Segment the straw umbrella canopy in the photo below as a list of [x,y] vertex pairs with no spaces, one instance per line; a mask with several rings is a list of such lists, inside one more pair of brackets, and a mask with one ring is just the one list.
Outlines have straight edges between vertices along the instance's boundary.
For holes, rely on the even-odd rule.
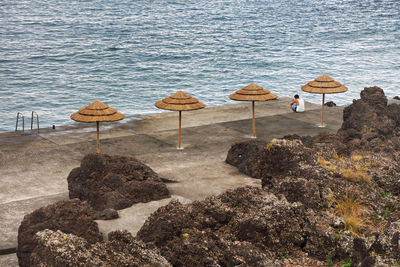
[[124,119],[124,114],[118,112],[114,109],[103,103],[97,100],[89,105],[81,109],[77,112],[72,114],[70,117],[74,121],[91,123],[92,122],[96,122],[97,130],[97,153],[101,152],[100,151],[99,130],[99,122],[109,122],[116,121]]
[[277,98],[277,96],[273,94],[269,91],[258,85],[254,83],[250,83],[250,84],[237,91],[229,96],[231,100],[242,101],[252,101],[252,116],[253,136],[251,137],[255,138],[256,137],[255,130],[255,101],[265,101],[272,100]]
[[346,92],[349,89],[329,76],[325,74],[324,74],[314,80],[309,82],[301,87],[302,90],[306,92],[313,93],[317,93],[322,94],[322,98],[321,119],[321,123],[320,127],[325,127],[324,122],[324,112],[325,94],[329,94]]
[[182,149],[181,144],[181,129],[182,111],[187,111],[201,109],[205,107],[206,105],[201,102],[197,99],[189,95],[182,91],[179,91],[166,98],[155,103],[155,107],[162,109],[174,111],[179,111],[179,130],[178,145],[178,149]]

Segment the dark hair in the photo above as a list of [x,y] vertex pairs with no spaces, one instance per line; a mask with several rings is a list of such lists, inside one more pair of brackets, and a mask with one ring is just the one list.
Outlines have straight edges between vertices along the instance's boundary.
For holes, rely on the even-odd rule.
[[293,97],[296,99],[300,98],[299,97],[299,95],[297,94]]

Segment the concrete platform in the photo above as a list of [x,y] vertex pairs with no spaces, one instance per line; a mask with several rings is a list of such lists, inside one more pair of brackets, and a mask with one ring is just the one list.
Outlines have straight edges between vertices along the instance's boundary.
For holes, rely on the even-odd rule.
[[[208,196],[221,193],[227,190],[246,185],[260,186],[260,180],[250,178],[240,173],[233,167],[224,163],[228,150],[233,142],[249,138],[252,132],[251,119],[251,103],[243,103],[207,108],[195,111],[183,112],[182,130],[183,150],[176,150],[178,135],[178,112],[168,112],[124,120],[123,122],[101,124],[101,152],[113,155],[121,155],[134,156],[147,164],[162,177],[175,182],[166,184],[173,195],[170,199],[141,203],[120,211],[120,218],[112,221],[98,221],[100,229],[104,234],[117,229],[126,229],[134,234],[138,231],[148,216],[159,207],[174,199],[184,202],[203,199]],[[70,171],[79,165],[84,155],[96,152],[96,133],[94,124],[75,124],[49,129],[41,129],[39,135],[35,130],[31,133],[0,133],[0,225],[0,253],[10,252],[17,244],[17,231],[23,216],[40,207],[68,198],[67,177]],[[306,103],[306,113],[291,113],[288,104],[290,99],[282,98],[274,101],[256,103],[256,126],[257,138],[269,140],[276,137],[281,137],[288,134],[315,135],[323,131],[335,132],[341,127],[343,107],[325,107],[325,119],[327,126],[323,128],[318,127],[320,120],[320,105]],[[0,255],[0,266],[17,266],[16,254]]]

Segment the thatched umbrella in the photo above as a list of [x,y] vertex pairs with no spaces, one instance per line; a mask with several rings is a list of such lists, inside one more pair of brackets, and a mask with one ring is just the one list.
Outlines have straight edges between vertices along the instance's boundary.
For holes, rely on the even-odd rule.
[[118,112],[114,109],[103,103],[97,100],[75,113],[70,116],[71,119],[80,122],[96,122],[97,128],[97,153],[101,152],[100,151],[99,130],[99,122],[109,122],[116,121],[124,119],[124,114]]
[[255,101],[265,101],[272,100],[277,98],[277,96],[273,94],[269,91],[254,83],[252,83],[248,85],[237,91],[229,96],[231,100],[244,101],[252,101],[252,114],[253,134],[253,138],[257,137],[256,136],[255,131]]
[[181,112],[183,111],[187,111],[201,109],[205,107],[205,104],[204,104],[197,99],[192,97],[184,92],[183,91],[179,91],[174,94],[162,100],[155,103],[155,105],[157,108],[169,110],[174,111],[179,111],[179,130],[178,145],[178,149],[182,149],[181,146],[181,116],[182,118]]
[[347,87],[336,81],[332,78],[325,74],[324,74],[314,80],[309,82],[301,87],[302,90],[306,92],[313,93],[318,93],[323,94],[322,99],[321,119],[321,123],[320,127],[325,127],[324,122],[324,112],[325,94],[328,94],[345,92],[349,89]]

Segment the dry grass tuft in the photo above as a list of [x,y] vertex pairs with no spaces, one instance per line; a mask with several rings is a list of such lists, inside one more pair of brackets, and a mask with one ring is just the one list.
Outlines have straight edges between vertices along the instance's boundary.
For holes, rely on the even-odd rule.
[[335,164],[329,161],[324,159],[323,157],[319,156],[317,159],[318,162],[320,166],[324,168],[328,171],[331,172],[335,172],[337,169],[338,168],[334,165]]
[[331,162],[324,159],[323,157],[319,156],[317,159],[318,162],[320,166],[324,167],[331,166],[332,164]]
[[375,161],[370,161],[365,163],[366,168],[373,168],[382,167],[382,163]]
[[361,171],[365,172],[369,170],[368,169],[364,164],[364,166],[357,163],[356,164],[355,162],[354,167],[357,171]]
[[367,183],[368,183],[371,181],[371,177],[367,175],[368,174],[364,171],[356,170],[349,168],[344,168],[340,169],[339,173],[341,173],[345,179],[352,181],[363,181]]
[[367,225],[368,220],[366,218],[366,208],[358,201],[356,197],[347,194],[343,197],[339,197],[336,201],[335,205],[334,210],[336,214],[342,217],[345,225],[345,229],[351,232],[353,235],[360,236],[362,228]]
[[365,158],[361,155],[357,155],[355,154],[351,156],[351,159],[355,161],[360,161],[364,159]]
[[337,167],[333,165],[329,166],[326,166],[325,169],[330,172],[334,172],[337,171]]
[[[327,154],[325,152],[325,157],[320,154],[317,159],[319,165],[325,169],[330,172],[337,172],[343,176],[346,179],[350,181],[360,181],[368,183],[371,182],[371,178],[368,172],[371,168],[380,167],[378,162],[371,161],[369,155],[364,155],[354,154],[349,157],[340,156],[335,153]],[[325,159],[329,157],[329,160]]]

